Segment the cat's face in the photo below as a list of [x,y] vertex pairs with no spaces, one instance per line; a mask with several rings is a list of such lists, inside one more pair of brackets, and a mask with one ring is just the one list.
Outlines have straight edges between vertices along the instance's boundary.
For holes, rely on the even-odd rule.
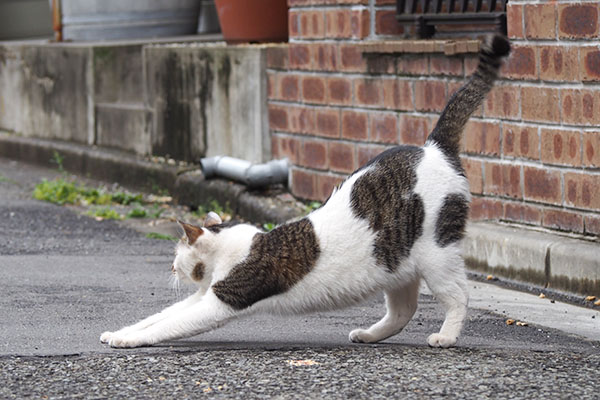
[[213,232],[210,228],[222,223],[221,219],[215,212],[210,212],[207,216],[202,228],[197,226],[178,221],[179,225],[183,228],[184,234],[180,240],[176,247],[176,253],[172,268],[173,273],[179,281],[186,281],[196,283],[200,283],[205,278],[210,275],[210,267],[214,262],[214,258],[218,245],[217,233]]

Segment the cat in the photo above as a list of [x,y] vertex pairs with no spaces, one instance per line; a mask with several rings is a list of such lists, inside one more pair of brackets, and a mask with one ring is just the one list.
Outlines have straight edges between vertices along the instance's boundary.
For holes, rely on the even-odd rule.
[[102,333],[100,341],[114,347],[138,347],[195,335],[212,330],[239,316],[256,312],[297,313],[326,310],[353,305],[378,292],[385,292],[387,312],[381,320],[367,329],[355,329],[348,335],[351,342],[374,343],[400,333],[416,312],[420,282],[422,278],[445,310],[445,319],[439,332],[430,335],[426,342],[433,347],[450,347],[456,344],[467,314],[468,292],[460,246],[469,212],[470,190],[459,157],[461,134],[470,116],[482,103],[497,77],[502,60],[510,51],[510,44],[503,36],[497,35],[482,44],[477,69],[463,87],[452,96],[423,147],[401,145],[383,152],[351,175],[334,190],[325,204],[305,217],[279,226],[266,233],[251,225],[223,223],[216,213],[209,213],[202,227],[179,222],[185,234],[177,245],[172,271],[179,280],[193,282],[199,289],[187,298],[140,322],[117,331]]

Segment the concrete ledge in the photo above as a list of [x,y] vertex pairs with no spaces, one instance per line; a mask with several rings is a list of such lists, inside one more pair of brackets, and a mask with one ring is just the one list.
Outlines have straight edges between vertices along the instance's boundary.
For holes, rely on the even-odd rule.
[[[0,132],[0,156],[12,158],[53,168],[57,166],[51,163],[55,150],[64,157],[64,168],[74,173],[144,189],[168,189],[178,203],[194,207],[215,200],[233,210],[236,214],[249,221],[281,223],[304,214],[304,208],[287,194],[282,195],[282,191],[250,192],[242,185],[219,179],[206,180],[199,170],[182,169],[168,164],[155,163],[125,152],[64,142],[27,138]],[[464,253],[468,268],[483,272],[549,287],[600,297],[600,243],[525,228],[485,222],[474,222],[469,225],[464,243]]]
[[464,255],[468,267],[472,269],[514,279],[530,282],[547,287],[585,294],[600,295],[600,243],[570,237],[546,232],[530,230],[523,227],[510,226],[494,223],[479,222],[470,224],[464,243]]

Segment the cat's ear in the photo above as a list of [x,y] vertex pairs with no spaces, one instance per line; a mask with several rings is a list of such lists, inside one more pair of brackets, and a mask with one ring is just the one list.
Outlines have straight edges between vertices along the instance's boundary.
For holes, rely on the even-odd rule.
[[201,228],[190,224],[188,224],[182,221],[178,220],[179,225],[183,228],[184,231],[188,241],[188,244],[191,245],[195,243],[199,236],[201,236],[204,232],[205,231]]
[[207,215],[204,222],[203,226],[208,228],[209,227],[215,225],[221,224],[222,220],[221,219],[217,213],[210,211]]

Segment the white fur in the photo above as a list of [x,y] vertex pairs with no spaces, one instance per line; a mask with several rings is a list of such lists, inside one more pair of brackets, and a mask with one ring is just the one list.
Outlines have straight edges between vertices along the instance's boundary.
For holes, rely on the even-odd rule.
[[451,167],[440,150],[432,144],[424,147],[424,156],[416,170],[417,180],[415,191],[423,199],[425,211],[423,233],[414,244],[409,254],[393,273],[378,265],[372,253],[376,235],[367,222],[354,216],[350,202],[352,188],[357,179],[370,169],[361,170],[346,180],[323,207],[313,212],[309,217],[318,239],[321,252],[314,268],[288,291],[263,299],[244,311],[237,311],[219,300],[210,288],[215,283],[226,277],[231,269],[249,254],[252,238],[259,231],[250,225],[238,225],[215,234],[205,229],[195,245],[179,244],[174,265],[175,272],[180,279],[189,281],[194,265],[201,260],[207,268],[201,282],[194,282],[199,288],[197,293],[157,314],[114,333],[105,332],[100,340],[115,347],[134,347],[195,335],[217,327],[240,314],[261,311],[280,313],[299,313],[343,307],[354,304],[377,292],[383,291],[386,296],[387,312],[383,319],[366,330],[358,329],[350,332],[350,340],[357,342],[377,342],[400,332],[412,317],[416,309],[420,279],[423,278],[446,311],[446,318],[440,332],[432,334],[428,339],[430,346],[447,347],[455,344],[465,319],[468,298],[459,242],[441,249],[435,241],[435,223],[444,198],[449,193],[459,193],[470,199],[467,181]]

